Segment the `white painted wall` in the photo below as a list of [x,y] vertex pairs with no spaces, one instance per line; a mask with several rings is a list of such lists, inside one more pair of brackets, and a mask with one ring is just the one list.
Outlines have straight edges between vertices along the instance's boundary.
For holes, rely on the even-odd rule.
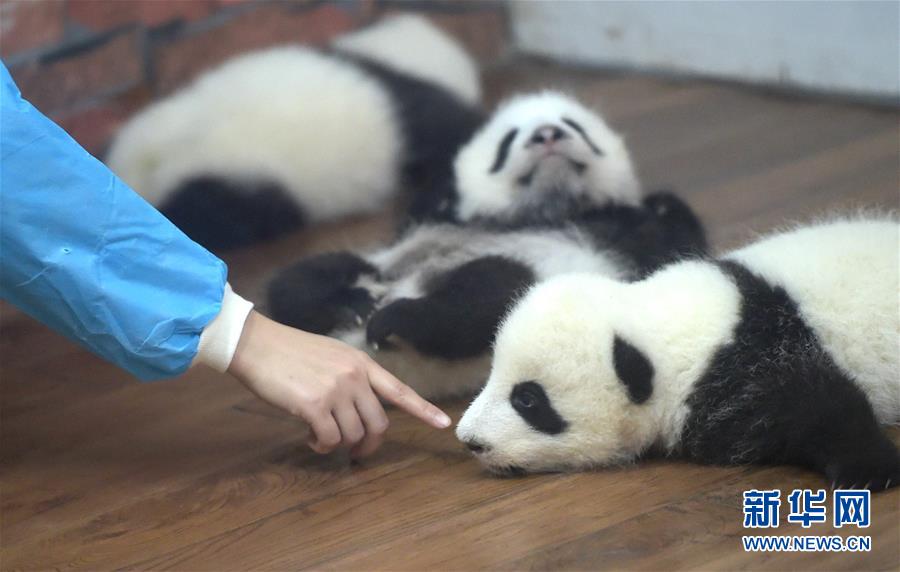
[[510,6],[514,39],[520,51],[561,60],[600,65],[633,67],[672,72],[687,72],[744,81],[793,85],[816,89],[884,97],[900,97],[900,1],[856,1],[770,2],[728,1],[696,2],[511,0]]

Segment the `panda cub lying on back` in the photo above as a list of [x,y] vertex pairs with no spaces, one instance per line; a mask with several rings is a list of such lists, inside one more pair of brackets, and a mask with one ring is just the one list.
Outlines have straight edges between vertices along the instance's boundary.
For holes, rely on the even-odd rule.
[[345,251],[307,258],[282,272],[270,285],[268,304],[272,318],[295,327],[336,337],[371,353],[380,363],[425,396],[432,399],[470,392],[482,386],[489,367],[489,350],[498,324],[516,297],[534,283],[565,272],[592,272],[622,280],[632,280],[683,254],[705,249],[703,230],[690,208],[670,194],[655,194],[641,201],[629,155],[621,139],[597,116],[570,98],[547,93],[513,99],[463,148],[455,164],[457,187],[449,202],[448,218],[466,223],[429,222],[412,227],[393,245],[362,256]]
[[584,274],[556,278],[531,290],[506,319],[498,335],[489,382],[461,419],[456,434],[488,468],[498,472],[563,470],[629,462],[655,446],[700,462],[720,464],[790,463],[818,470],[835,486],[883,489],[900,483],[900,454],[878,425],[900,423],[900,318],[898,314],[900,227],[895,220],[838,220],[802,227],[766,238],[716,260],[692,260],[673,263],[640,282],[627,284],[603,276]]

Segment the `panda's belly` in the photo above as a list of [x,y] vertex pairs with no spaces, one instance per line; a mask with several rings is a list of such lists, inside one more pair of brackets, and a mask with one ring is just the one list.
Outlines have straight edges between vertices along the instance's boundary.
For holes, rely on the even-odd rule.
[[392,247],[369,256],[368,260],[379,269],[383,284],[384,296],[387,301],[403,297],[417,297],[423,295],[430,281],[471,261],[487,256],[502,256],[521,263],[531,269],[539,280],[570,272],[591,272],[617,279],[626,278],[631,270],[615,253],[597,251],[586,238],[574,231],[562,230],[541,230],[501,232],[444,225],[421,227]]
[[535,235],[523,235],[515,243],[511,244],[507,256],[525,263],[534,270],[539,280],[544,280],[560,274],[573,273],[592,273],[618,280],[627,279],[631,274],[631,268],[622,257],[611,251],[597,251],[585,237],[575,233],[556,231],[543,236]]
[[856,381],[869,399],[880,422],[892,424],[900,422],[900,294],[900,275],[898,271],[900,232],[895,222],[843,222],[812,227],[774,237],[733,253],[727,257],[742,263],[771,283],[782,287],[797,304],[803,319],[812,329],[836,363]]

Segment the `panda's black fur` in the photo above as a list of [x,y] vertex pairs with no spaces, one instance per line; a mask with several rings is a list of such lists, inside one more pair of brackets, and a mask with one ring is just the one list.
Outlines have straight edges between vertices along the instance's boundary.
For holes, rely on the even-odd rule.
[[353,252],[334,252],[306,258],[281,271],[269,285],[268,294],[268,308],[273,318],[283,323],[297,327],[313,333],[326,334],[348,326],[362,316],[369,316],[374,309],[375,301],[367,289],[355,285],[363,275],[378,276],[378,269]]
[[643,278],[664,265],[689,256],[700,256],[708,251],[708,245],[702,224],[689,206],[669,191],[649,195],[644,199],[642,209],[613,203],[600,208],[590,210],[581,217],[578,224],[588,232],[598,244],[609,244],[631,261],[635,270],[634,279]]
[[721,261],[716,263],[734,279],[742,299],[739,322],[733,334],[733,341],[717,351],[704,374],[697,382],[687,401],[690,410],[681,439],[680,450],[694,461],[717,464],[773,463],[805,466],[823,473],[831,484],[840,487],[868,487],[879,490],[900,482],[900,453],[880,428],[870,403],[854,381],[838,367],[800,314],[797,304],[783,288],[771,284],[736,261]]
[[301,227],[307,219],[303,207],[291,199],[279,182],[262,180],[239,181],[210,174],[195,177],[183,182],[158,209],[174,224],[196,242],[211,250],[224,251],[276,238]]
[[401,198],[405,201],[404,210],[408,215],[408,222],[444,219],[447,215],[448,198],[454,195],[455,180],[453,170],[453,161],[458,151],[474,134],[487,118],[482,108],[467,104],[446,90],[422,80],[392,69],[385,65],[363,57],[346,54],[341,57],[357,65],[376,78],[391,94],[404,137],[403,171],[405,184],[410,190]]

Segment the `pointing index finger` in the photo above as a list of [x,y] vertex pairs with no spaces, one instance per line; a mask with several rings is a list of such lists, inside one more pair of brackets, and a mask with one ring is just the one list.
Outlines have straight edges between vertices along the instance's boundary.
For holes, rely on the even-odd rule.
[[451,419],[441,409],[422,398],[414,391],[395,377],[375,363],[371,363],[369,369],[369,381],[376,394],[435,428],[442,429],[449,427],[451,423]]

